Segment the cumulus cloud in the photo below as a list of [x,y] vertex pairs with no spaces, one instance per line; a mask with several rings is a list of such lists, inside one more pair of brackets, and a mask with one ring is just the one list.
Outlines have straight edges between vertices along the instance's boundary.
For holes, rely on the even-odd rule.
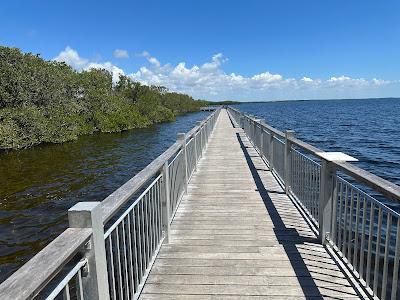
[[127,50],[121,49],[118,49],[114,50],[113,54],[115,58],[129,58],[129,55]]
[[242,97],[251,97],[248,99],[289,98],[287,97],[301,98],[313,97],[317,95],[333,97],[342,93],[354,91],[366,91],[387,85],[393,82],[375,78],[370,80],[362,78],[353,78],[344,75],[338,76],[333,76],[325,80],[308,76],[304,76],[301,78],[286,78],[280,74],[267,71],[249,76],[245,76],[233,73],[228,74],[223,69],[223,64],[228,61],[221,52],[212,56],[211,60],[200,65],[195,65],[189,66],[184,62],[180,62],[174,66],[168,64],[162,65],[160,61],[149,53],[145,51],[139,56],[145,57],[149,63],[149,66],[143,66],[137,71],[128,75],[133,79],[148,84],[163,85],[173,90],[188,93],[201,98],[223,99],[230,98],[238,99]]
[[125,74],[123,70],[109,62],[104,62],[100,63],[96,62],[92,62],[87,59],[80,57],[77,51],[68,46],[62,51],[61,51],[57,57],[53,58],[54,61],[64,62],[72,67],[78,71],[94,69],[105,69],[111,72],[113,77],[113,81],[114,83],[118,81],[120,76]]
[[[146,59],[147,63],[134,72],[127,74],[132,79],[148,85],[162,85],[174,91],[187,93],[196,98],[205,98],[214,100],[227,99],[267,100],[272,99],[332,98],[337,97],[365,97],[374,96],[376,91],[380,91],[388,85],[399,83],[375,78],[370,80],[363,78],[353,78],[345,75],[333,76],[327,79],[313,78],[309,76],[304,76],[300,78],[288,78],[275,72],[267,71],[249,76],[225,72],[223,66],[228,60],[221,52],[211,56],[210,61],[197,65],[189,65],[185,62],[180,62],[175,65],[163,64],[146,50],[137,55]],[[112,72],[114,83],[118,80],[120,74],[126,74],[122,69],[109,62],[93,62],[81,57],[73,48],[67,47],[54,60],[63,61],[78,70],[87,70],[91,68],[103,68]]]
[[53,60],[61,62],[64,62],[69,65],[75,69],[80,71],[81,70],[88,64],[88,60],[80,57],[77,51],[68,46],[64,49],[64,50],[60,52],[58,56],[53,59]]

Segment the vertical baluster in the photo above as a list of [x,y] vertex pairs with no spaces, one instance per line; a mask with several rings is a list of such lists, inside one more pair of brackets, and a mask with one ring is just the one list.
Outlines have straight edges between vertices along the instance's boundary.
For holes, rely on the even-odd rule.
[[374,275],[373,288],[373,290],[375,295],[377,295],[378,291],[378,276],[380,261],[380,243],[381,239],[382,221],[383,216],[382,211],[382,209],[379,205],[378,214],[378,227],[376,244],[375,251]]
[[358,256],[359,248],[358,250],[359,235],[360,209],[360,195],[359,191],[357,191],[356,210],[355,230],[355,239],[353,257],[353,266],[354,270],[358,270],[357,266],[358,260]]
[[385,239],[385,244],[384,261],[383,272],[382,285],[381,300],[385,300],[386,298],[387,285],[388,269],[388,263],[390,247],[391,228],[392,226],[392,216],[390,212],[387,215],[387,223]]
[[365,245],[366,225],[366,221],[367,205],[366,198],[364,194],[363,199],[363,205],[362,224],[362,230],[361,237],[360,250],[359,269],[359,274],[360,278],[365,278],[363,273],[364,269],[364,262]]
[[163,186],[163,193],[161,211],[162,228],[165,234],[165,243],[169,243],[170,231],[170,191],[171,183],[170,179],[169,172],[168,162],[165,162],[162,170]]
[[340,186],[339,209],[338,228],[338,244],[337,242],[338,249],[341,249],[342,243],[342,230],[343,232],[342,226],[342,222],[343,216],[342,218],[343,212],[342,213],[343,201],[343,183],[342,181],[338,179],[338,184],[340,181]]
[[394,258],[394,262],[392,279],[391,294],[391,299],[394,300],[396,299],[398,287],[398,275],[399,267],[400,247],[400,219],[398,216],[397,218],[396,239],[395,253]]
[[331,228],[331,240],[335,243],[337,243],[337,219],[338,199],[338,179],[336,175],[334,179],[333,177],[334,182],[333,185],[334,192],[333,193],[332,215]]
[[125,299],[130,299],[129,290],[129,286],[128,279],[129,281],[128,272],[128,264],[127,253],[126,240],[125,223],[125,219],[123,219],[121,225],[122,235],[123,259],[124,274],[125,292]]
[[375,212],[375,203],[373,202],[371,202],[370,214],[369,231],[368,247],[367,256],[367,260],[366,279],[366,286],[368,287],[370,284],[371,266],[372,246],[373,232],[374,228]]
[[145,196],[146,196],[144,200],[144,212],[145,216],[144,221],[145,221],[145,225],[146,247],[147,259],[146,268],[146,270],[149,266],[151,258],[151,251],[149,225],[149,197],[150,199],[149,194],[148,192]]
[[82,272],[80,268],[78,271],[77,278],[78,276],[77,281],[77,292],[78,300],[84,300],[83,288],[82,279]]
[[154,189],[154,185],[150,188],[149,192],[149,196],[148,201],[149,201],[148,206],[148,213],[149,217],[148,221],[149,225],[149,233],[150,247],[149,245],[150,251],[150,260],[152,260],[153,253],[154,249],[154,239],[152,230],[153,228],[152,223],[153,225],[153,218],[152,214],[153,200],[154,194],[153,196]]
[[350,195],[350,216],[349,220],[348,237],[348,243],[347,254],[348,262],[351,263],[352,255],[352,248],[353,230],[353,219],[354,201],[354,192],[353,188],[351,188]]
[[119,299],[123,299],[123,285],[122,278],[121,261],[121,257],[119,233],[119,225],[117,225],[117,226],[113,232],[115,234],[116,252],[117,259],[116,263],[117,265],[118,279],[119,295]]
[[68,282],[63,290],[63,299],[66,300],[70,300],[70,294],[69,285]]
[[144,212],[144,196],[140,201],[140,216],[141,222],[140,226],[141,234],[140,233],[141,239],[139,243],[141,245],[142,255],[142,276],[144,275],[147,267],[147,258],[146,245],[145,247],[146,242],[145,229],[144,221],[145,217]]
[[111,269],[111,273],[112,283],[111,288],[112,294],[111,292],[112,298],[112,299],[116,300],[117,299],[116,292],[116,283],[115,285],[116,276],[114,264],[114,257],[113,244],[112,237],[113,233],[111,233],[108,238],[109,244],[110,262]]
[[131,219],[130,217],[131,211],[129,211],[125,218],[126,218],[126,226],[127,246],[128,260],[127,265],[128,263],[129,283],[129,288],[130,286],[128,293],[131,299],[132,297],[133,299],[135,289],[133,272],[134,272],[132,249],[132,242],[131,223]]
[[345,196],[344,209],[344,220],[343,235],[343,239],[342,252],[344,257],[346,257],[347,243],[347,231],[348,225],[347,227],[348,221],[347,217],[348,209],[348,185],[346,182],[345,187],[345,193],[344,198]]
[[131,220],[132,220],[131,225],[133,237],[134,265],[134,271],[135,294],[137,290],[140,283],[140,267],[141,269],[140,262],[140,252],[139,248],[137,244],[138,237],[138,233],[136,225],[137,223],[137,219],[135,211],[137,204],[132,211]]

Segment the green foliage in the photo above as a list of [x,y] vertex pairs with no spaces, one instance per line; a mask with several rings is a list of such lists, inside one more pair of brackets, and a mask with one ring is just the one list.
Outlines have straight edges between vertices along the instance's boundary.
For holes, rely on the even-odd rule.
[[28,147],[45,142],[50,143],[59,143],[77,139],[79,135],[90,134],[97,131],[104,132],[116,132],[129,129],[148,126],[154,123],[174,120],[176,115],[199,110],[201,106],[207,105],[207,101],[196,101],[189,96],[184,94],[170,92],[163,86],[146,86],[132,80],[126,76],[121,76],[119,81],[113,85],[111,73],[105,70],[93,69],[81,72],[77,72],[64,63],[43,60],[39,56],[28,53],[24,54],[19,49],[0,46],[0,149],[15,149]]

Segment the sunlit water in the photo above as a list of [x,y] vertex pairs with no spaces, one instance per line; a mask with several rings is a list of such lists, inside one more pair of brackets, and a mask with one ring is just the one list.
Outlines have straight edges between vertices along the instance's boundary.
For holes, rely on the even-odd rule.
[[[360,100],[338,100],[253,103],[243,104],[236,106],[239,110],[264,118],[268,124],[283,131],[289,129],[295,130],[298,138],[325,151],[340,151],[355,157],[360,161],[355,164],[360,167],[367,170],[396,184],[400,184],[400,99],[364,99]],[[391,202],[390,205],[399,210],[400,204]]]
[[[207,113],[196,113],[178,117],[176,122],[161,124],[145,129],[135,130],[114,134],[99,134],[82,137],[77,141],[60,145],[45,145],[25,150],[0,153],[0,282],[53,239],[67,226],[67,210],[78,201],[100,201],[137,173],[172,144],[178,132],[185,132],[194,126],[197,121],[206,117]],[[400,99],[382,99],[380,100],[346,100],[308,101],[242,104],[237,106],[240,110],[266,119],[267,123],[281,130],[294,129],[298,138],[327,151],[342,151],[359,159],[358,166],[400,185]]]
[[67,226],[67,210],[79,201],[101,201],[107,196],[133,176],[174,143],[177,133],[186,132],[196,125],[197,121],[204,119],[208,113],[199,112],[178,117],[175,122],[160,124],[144,129],[139,129],[113,134],[98,134],[80,137],[78,141],[57,145],[44,145],[24,150],[0,153],[0,281],[2,281],[64,230]]

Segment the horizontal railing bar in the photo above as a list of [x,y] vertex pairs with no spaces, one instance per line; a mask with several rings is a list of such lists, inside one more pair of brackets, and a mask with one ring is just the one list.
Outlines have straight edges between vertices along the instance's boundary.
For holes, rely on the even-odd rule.
[[57,286],[51,293],[51,294],[46,297],[46,300],[51,300],[55,299],[60,292],[64,289],[72,278],[78,273],[81,268],[87,264],[87,260],[85,258],[84,260],[80,260],[69,272]]
[[175,142],[174,144],[142,170],[136,175],[102,201],[103,219],[104,224],[113,217],[113,216],[129,199],[133,195],[147,182],[156,174],[160,171],[165,161],[167,161],[179,151],[181,147],[181,143]]
[[[0,299],[14,299],[18,300],[31,299],[39,294],[79,252],[84,249],[84,245],[89,241],[92,236],[92,228],[68,228],[0,285]],[[102,223],[105,224],[122,208],[124,208],[124,204],[152,179],[155,178],[146,189],[130,207],[134,206],[161,178],[160,172],[164,164],[182,151],[182,145],[181,141],[177,141],[135,176],[101,202],[101,215]],[[219,114],[219,108],[202,121],[185,135],[185,139],[190,143],[192,138],[202,132],[203,138],[208,138],[206,130],[210,130],[210,120]],[[123,219],[132,210],[128,208],[118,220],[113,228],[114,230]],[[75,264],[74,269],[69,271],[62,281],[65,282],[77,267]],[[155,243],[150,236],[150,240],[146,243]],[[148,232],[150,225],[146,223],[146,229]],[[160,247],[164,237],[158,242]],[[93,251],[93,249],[85,249],[85,251]],[[59,283],[55,289],[59,289],[60,283]],[[149,213],[146,206],[146,214]],[[154,247],[150,244],[146,247]],[[102,249],[97,246],[97,250]]]
[[400,214],[389,207],[364,191],[351,183],[343,178],[337,175],[337,179],[343,183],[349,186],[350,188],[359,193],[368,199],[368,201],[373,202],[379,207],[383,208],[386,212],[390,213],[394,216],[396,217],[400,217]]
[[122,221],[131,211],[138,203],[147,193],[157,182],[162,176],[161,174],[155,178],[152,182],[135,200],[125,211],[113,224],[105,233],[104,236],[105,240],[110,234]]
[[30,299],[36,296],[76,254],[90,238],[93,230],[86,228],[68,228],[41,251],[25,264],[16,272],[0,285],[0,299],[10,299],[17,300]]
[[[396,201],[400,201],[400,186],[399,186],[371,173],[352,164],[347,162],[340,162],[332,161],[333,165],[348,175],[372,188],[380,193],[384,196],[392,200]],[[294,137],[289,137],[288,141],[294,145],[308,152],[314,156],[320,159],[324,159],[323,155],[324,151],[318,148],[298,139]],[[284,133],[274,128],[267,124],[264,124],[233,108],[229,106],[229,108],[243,116],[255,122],[262,127],[270,132],[283,138],[286,137]]]
[[371,173],[352,164],[345,162],[335,162],[335,164],[340,170],[349,175],[355,179],[369,186],[392,200],[400,201],[400,186],[399,186],[380,177]]
[[[150,179],[159,172],[166,160],[167,161],[177,153],[181,149],[182,145],[180,142],[175,142],[174,144],[137,174],[123,185],[111,194],[102,201],[103,217],[103,224],[107,223],[113,216],[129,199],[133,195]],[[201,124],[196,126],[186,134],[186,138],[191,138],[199,130],[203,127],[203,126],[217,111],[204,119]]]

